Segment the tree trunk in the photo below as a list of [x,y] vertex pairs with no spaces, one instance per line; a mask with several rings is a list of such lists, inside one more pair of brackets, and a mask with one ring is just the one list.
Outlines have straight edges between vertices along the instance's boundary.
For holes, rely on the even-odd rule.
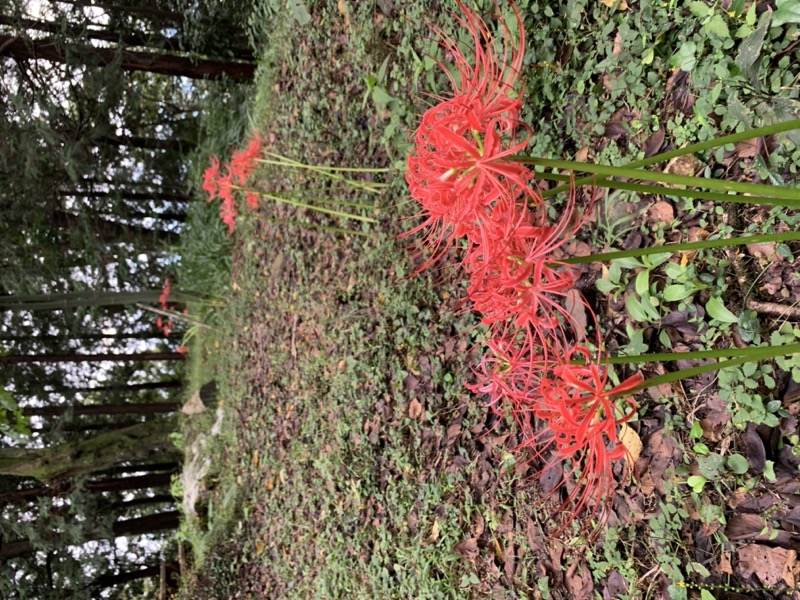
[[40,31],[56,35],[60,35],[65,33],[74,38],[81,39],[91,39],[115,43],[121,43],[127,46],[149,47],[157,50],[174,51],[182,51],[178,43],[174,40],[153,32],[146,33],[134,32],[129,32],[122,34],[112,31],[86,28],[79,25],[65,27],[60,23],[21,18],[18,19],[4,15],[0,15],[0,25],[5,25],[22,29]]
[[170,22],[175,26],[181,23],[183,19],[183,15],[179,13],[147,6],[129,6],[118,4],[114,4],[99,2],[94,2],[83,0],[58,0],[62,3],[89,8],[98,8],[110,12],[125,13],[151,19]]
[[[142,332],[120,333],[114,334],[69,332],[63,335],[0,335],[0,340],[12,342],[29,342],[33,343],[52,342],[65,342],[71,340],[87,340],[91,341],[112,340],[143,340],[154,339],[163,337],[161,333],[150,331],[140,331]],[[2,307],[2,301],[10,296],[0,296],[0,307]],[[153,297],[153,299],[146,302],[153,302],[158,297]]]
[[44,482],[87,474],[103,470],[124,462],[173,456],[177,454],[177,450],[167,436],[174,428],[176,423],[174,418],[165,418],[160,420],[141,423],[126,429],[104,433],[89,439],[75,441],[44,448],[0,448],[0,474],[34,478]]
[[180,388],[183,386],[182,380],[176,379],[171,380],[123,385],[114,385],[90,387],[86,387],[64,388],[63,392],[83,393],[102,392],[130,392],[157,389]]
[[[112,525],[112,532],[114,537],[124,536],[129,537],[176,529],[179,525],[179,511],[168,511],[146,516],[117,521]],[[0,560],[6,560],[34,552],[36,549],[29,539],[19,539],[6,543],[0,542]],[[84,542],[100,540],[108,537],[99,532],[88,534]]]
[[[150,465],[116,467],[103,472],[108,472],[123,468],[134,469],[138,472],[156,471],[156,467],[171,465],[169,472],[125,477],[115,477],[85,482],[84,487],[91,492],[119,492],[168,487],[171,483],[172,474],[177,471],[178,463],[157,463]],[[61,481],[51,485],[8,491],[0,493],[0,504],[8,504],[32,501],[39,498],[64,496],[70,493],[74,487],[71,482]]]
[[[92,598],[102,598],[101,590],[131,582],[139,579],[152,578],[156,578],[160,576],[161,570],[161,566],[151,566],[136,571],[124,573],[110,573],[104,574],[98,577],[89,584],[85,589],[92,589]],[[178,563],[167,563],[167,571],[171,573],[178,573]]]
[[180,513],[177,511],[168,511],[151,515],[118,521],[113,524],[113,532],[115,536],[136,536],[168,530],[177,529],[179,522]]
[[17,60],[44,60],[66,64],[74,64],[69,61],[77,59],[81,64],[105,67],[115,63],[119,59],[122,70],[142,71],[172,76],[180,76],[195,79],[219,79],[226,77],[235,81],[251,81],[255,71],[255,62],[229,62],[207,59],[194,60],[190,57],[158,53],[124,50],[75,44],[68,49],[62,44],[52,39],[24,39],[6,34],[0,34],[0,55],[9,56]]
[[143,472],[152,473],[164,471],[171,473],[177,472],[182,465],[176,462],[164,462],[160,463],[154,463],[127,465],[122,465],[110,468],[98,473],[98,475],[110,475],[132,473]]
[[112,353],[104,354],[41,355],[10,355],[0,356],[0,364],[41,363],[70,363],[93,362],[117,362],[132,361],[136,362],[153,361],[179,361],[185,359],[185,355],[177,352],[149,352],[151,353],[117,354]]
[[25,407],[22,411],[24,416],[41,416],[45,417],[62,416],[68,411],[77,416],[86,415],[126,415],[130,414],[145,415],[162,414],[176,411],[181,407],[180,403],[174,402],[152,402],[150,403],[135,403],[88,405],[79,404],[62,406],[49,406]]
[[[61,310],[80,307],[100,306],[105,307],[122,307],[137,304],[151,304],[159,301],[162,290],[143,290],[135,292],[129,292],[85,290],[86,291],[50,294],[0,295],[0,310],[22,310],[26,311],[47,310]],[[196,294],[178,291],[172,291],[168,300],[173,303],[187,301],[199,298]]]
[[192,202],[194,198],[186,194],[173,193],[160,191],[146,192],[138,192],[123,190],[125,189],[116,189],[106,191],[100,190],[61,190],[57,193],[61,196],[80,198],[111,198],[123,200],[131,202],[147,202],[152,201],[175,202]]
[[173,246],[178,243],[180,236],[174,232],[147,228],[135,225],[125,224],[112,220],[75,214],[65,211],[57,210],[52,213],[52,222],[54,226],[69,235],[88,227],[100,241],[106,244],[125,243],[136,243],[141,246],[152,247],[152,241],[164,245]]
[[123,511],[129,508],[144,506],[155,504],[175,504],[175,497],[169,494],[161,494],[152,496],[117,502],[112,504],[112,509],[118,511]]
[[162,150],[180,154],[192,149],[196,146],[195,142],[185,140],[169,138],[170,139],[149,138],[138,136],[112,136],[110,135],[101,137],[96,141],[109,145],[117,147],[121,146],[152,150]]

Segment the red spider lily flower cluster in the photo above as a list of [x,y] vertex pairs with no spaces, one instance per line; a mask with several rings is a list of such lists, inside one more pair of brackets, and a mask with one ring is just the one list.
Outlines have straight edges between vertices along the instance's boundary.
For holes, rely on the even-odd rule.
[[[220,217],[227,226],[230,234],[234,233],[237,214],[235,199],[235,192],[245,186],[261,155],[263,142],[261,138],[257,133],[244,149],[233,152],[229,163],[223,175],[223,168],[218,157],[212,156],[210,165],[204,172],[203,190],[209,194],[208,203],[217,198],[221,201],[220,208]],[[245,190],[245,202],[251,209],[258,206],[259,195],[251,190]]]
[[[171,291],[171,281],[168,277],[164,283],[162,291],[159,297],[159,304],[162,311],[166,311],[170,310],[169,303],[169,298]],[[156,320],[156,325],[163,333],[165,337],[168,337],[173,327],[174,329],[174,324],[170,318],[166,320],[159,316]]]
[[537,456],[547,457],[545,469],[568,458],[578,479],[565,501],[575,515],[592,501],[594,514],[605,507],[614,485],[613,463],[628,454],[619,437],[618,427],[632,417],[636,408],[630,397],[621,409],[614,399],[628,394],[643,380],[639,374],[610,389],[604,351],[590,352],[590,346],[603,349],[595,315],[582,299],[596,331],[590,340],[585,327],[565,308],[564,299],[582,298],[576,288],[578,272],[556,259],[559,250],[586,221],[578,215],[573,193],[557,220],[548,219],[544,201],[532,186],[534,172],[511,158],[526,146],[533,132],[520,121],[519,76],[524,54],[524,30],[520,11],[512,4],[521,41],[517,47],[511,45],[508,24],[500,19],[504,40],[502,55],[492,50],[497,46],[485,22],[458,0],[463,16],[457,19],[471,34],[473,49],[466,54],[454,39],[439,32],[442,47],[454,58],[455,76],[445,68],[453,87],[453,96],[441,99],[423,114],[408,161],[406,178],[412,198],[419,202],[421,223],[405,234],[418,234],[417,248],[424,258],[421,269],[459,254],[458,267],[468,280],[468,297],[489,332],[488,349],[476,371],[477,382],[469,388],[489,396],[489,406],[499,414],[511,413],[520,430],[520,448],[532,448]]

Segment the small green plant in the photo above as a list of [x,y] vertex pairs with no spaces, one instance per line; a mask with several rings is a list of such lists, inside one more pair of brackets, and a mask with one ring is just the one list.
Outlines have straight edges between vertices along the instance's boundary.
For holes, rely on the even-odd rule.
[[[604,543],[598,548],[590,549],[587,553],[588,563],[592,571],[593,578],[598,581],[608,576],[611,572],[616,571],[626,581],[628,592],[624,595],[617,597],[621,600],[632,600],[640,596],[637,587],[637,575],[635,561],[629,545],[631,538],[635,533],[633,529],[622,529],[615,527],[608,527],[605,533]],[[627,534],[627,539],[622,537],[623,532]]]
[[776,386],[771,365],[767,363],[761,364],[751,362],[742,365],[720,370],[718,377],[719,391],[719,397],[729,403],[735,428],[742,429],[749,423],[763,424],[772,427],[778,426],[780,418],[781,401],[765,398],[761,391],[774,390]]
[[18,404],[11,393],[7,390],[0,388],[0,435],[6,436],[12,440],[18,442],[22,442],[31,433],[29,427],[29,417],[24,416],[22,409]]

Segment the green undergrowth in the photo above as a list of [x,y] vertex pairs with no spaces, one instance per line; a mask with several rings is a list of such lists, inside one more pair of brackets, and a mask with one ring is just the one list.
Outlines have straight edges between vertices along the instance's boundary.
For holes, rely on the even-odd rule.
[[[479,330],[463,304],[463,285],[436,271],[413,279],[405,241],[395,239],[412,213],[402,176],[386,176],[390,188],[380,198],[336,187],[315,187],[314,179],[266,169],[257,174],[257,186],[376,205],[363,213],[380,221],[358,227],[367,237],[339,235],[280,222],[292,218],[327,226],[345,226],[338,220],[271,205],[243,214],[232,239],[219,221],[217,205],[196,204],[182,262],[182,286],[211,295],[196,311],[213,327],[190,340],[189,392],[214,379],[224,417],[219,435],[210,435],[215,410],[185,420],[179,442],[187,451],[201,434],[211,463],[194,518],[185,518],[179,536],[194,550],[182,597],[393,598],[567,598],[589,585],[605,597],[688,598],[684,580],[715,590],[717,558],[734,549],[725,536],[726,497],[766,489],[770,476],[743,470],[743,446],[736,436],[750,425],[773,426],[787,411],[773,395],[778,371],[800,371],[792,360],[735,370],[640,397],[642,422],[633,424],[646,443],[660,435],[657,450],[676,457],[655,484],[644,480],[637,505],[646,518],[612,523],[605,544],[589,545],[575,527],[558,543],[543,533],[553,529],[528,464],[510,452],[516,440],[507,422],[496,421],[465,386],[479,355],[472,350]],[[797,114],[797,75],[783,59],[797,36],[797,25],[767,28],[759,45],[761,21],[742,8],[726,12],[711,3],[633,2],[626,12],[582,0],[562,4],[520,0],[530,43],[525,57],[526,119],[533,127],[532,154],[619,164],[656,152],[658,139],[671,148]],[[450,2],[263,2],[254,6],[250,38],[263,53],[256,81],[244,94],[223,89],[210,106],[207,142],[195,168],[198,178],[210,153],[222,155],[259,130],[277,152],[306,163],[370,167],[402,164],[417,116],[426,107],[425,93],[447,90],[428,22],[451,31]],[[589,267],[583,272],[584,292],[598,312],[612,352],[619,354],[713,349],[737,343],[791,343],[797,334],[784,318],[752,309],[750,300],[791,303],[796,244],[779,244],[756,251],[723,249]],[[795,211],[725,206],[615,191],[601,198],[580,240],[595,252],[680,241],[691,231],[702,238],[798,229]],[[753,152],[740,145],[699,157],[690,169],[708,176],[792,184],[800,157],[790,140]],[[711,395],[730,402],[738,416],[709,438],[698,423],[715,410],[704,404]],[[700,530],[708,539],[703,560],[687,540]]]

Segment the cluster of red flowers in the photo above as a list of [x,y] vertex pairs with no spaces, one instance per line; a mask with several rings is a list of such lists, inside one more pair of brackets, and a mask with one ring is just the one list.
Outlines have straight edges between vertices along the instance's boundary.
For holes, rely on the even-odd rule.
[[478,380],[471,390],[490,395],[490,407],[500,414],[512,413],[521,433],[520,448],[530,448],[545,461],[545,469],[568,458],[579,481],[563,504],[575,502],[575,514],[595,499],[593,513],[604,509],[614,482],[611,464],[628,453],[618,438],[618,425],[631,418],[636,405],[629,399],[625,410],[616,406],[614,399],[634,389],[643,379],[637,374],[611,390],[595,316],[583,301],[596,332],[590,341],[585,327],[564,305],[564,298],[581,298],[576,289],[577,271],[555,258],[558,250],[575,234],[585,219],[578,216],[573,194],[557,221],[548,220],[546,203],[531,185],[535,173],[512,158],[527,145],[532,131],[518,120],[522,104],[517,87],[524,51],[524,31],[521,15],[513,4],[521,43],[515,49],[509,42],[509,26],[500,18],[505,40],[501,57],[493,49],[496,44],[485,22],[458,0],[464,18],[457,19],[471,34],[474,50],[467,57],[454,39],[439,32],[444,50],[454,57],[456,75],[447,72],[454,89],[452,97],[441,99],[423,115],[408,162],[407,179],[411,195],[420,205],[422,222],[408,234],[418,234],[425,267],[459,255],[458,268],[469,280],[468,297],[489,330],[488,350],[476,371]]
[[[174,308],[170,305],[169,298],[171,291],[171,280],[166,277],[162,291],[159,297],[159,306],[162,311],[169,312]],[[175,326],[174,322],[169,318],[164,319],[160,315],[156,320],[156,325],[163,333],[165,337],[168,337]],[[187,346],[179,345],[176,349],[177,352],[184,355],[188,350]],[[188,313],[188,309],[184,309],[184,314]]]
[[[220,199],[220,215],[222,220],[228,227],[230,234],[234,232],[236,218],[238,214],[235,203],[235,192],[245,186],[256,165],[256,161],[260,158],[263,145],[261,138],[257,133],[243,150],[237,150],[232,153],[231,159],[223,175],[223,166],[217,156],[211,156],[211,165],[205,170],[203,188],[209,195],[207,202],[211,202],[216,198]],[[251,208],[257,208],[259,196],[257,192],[250,190],[245,190],[245,200]]]
[[[164,283],[163,289],[159,297],[159,304],[162,311],[169,311],[169,296],[171,292],[171,281],[168,277]],[[156,326],[161,329],[165,337],[168,337],[174,325],[171,319],[164,320],[159,316],[156,320]]]

